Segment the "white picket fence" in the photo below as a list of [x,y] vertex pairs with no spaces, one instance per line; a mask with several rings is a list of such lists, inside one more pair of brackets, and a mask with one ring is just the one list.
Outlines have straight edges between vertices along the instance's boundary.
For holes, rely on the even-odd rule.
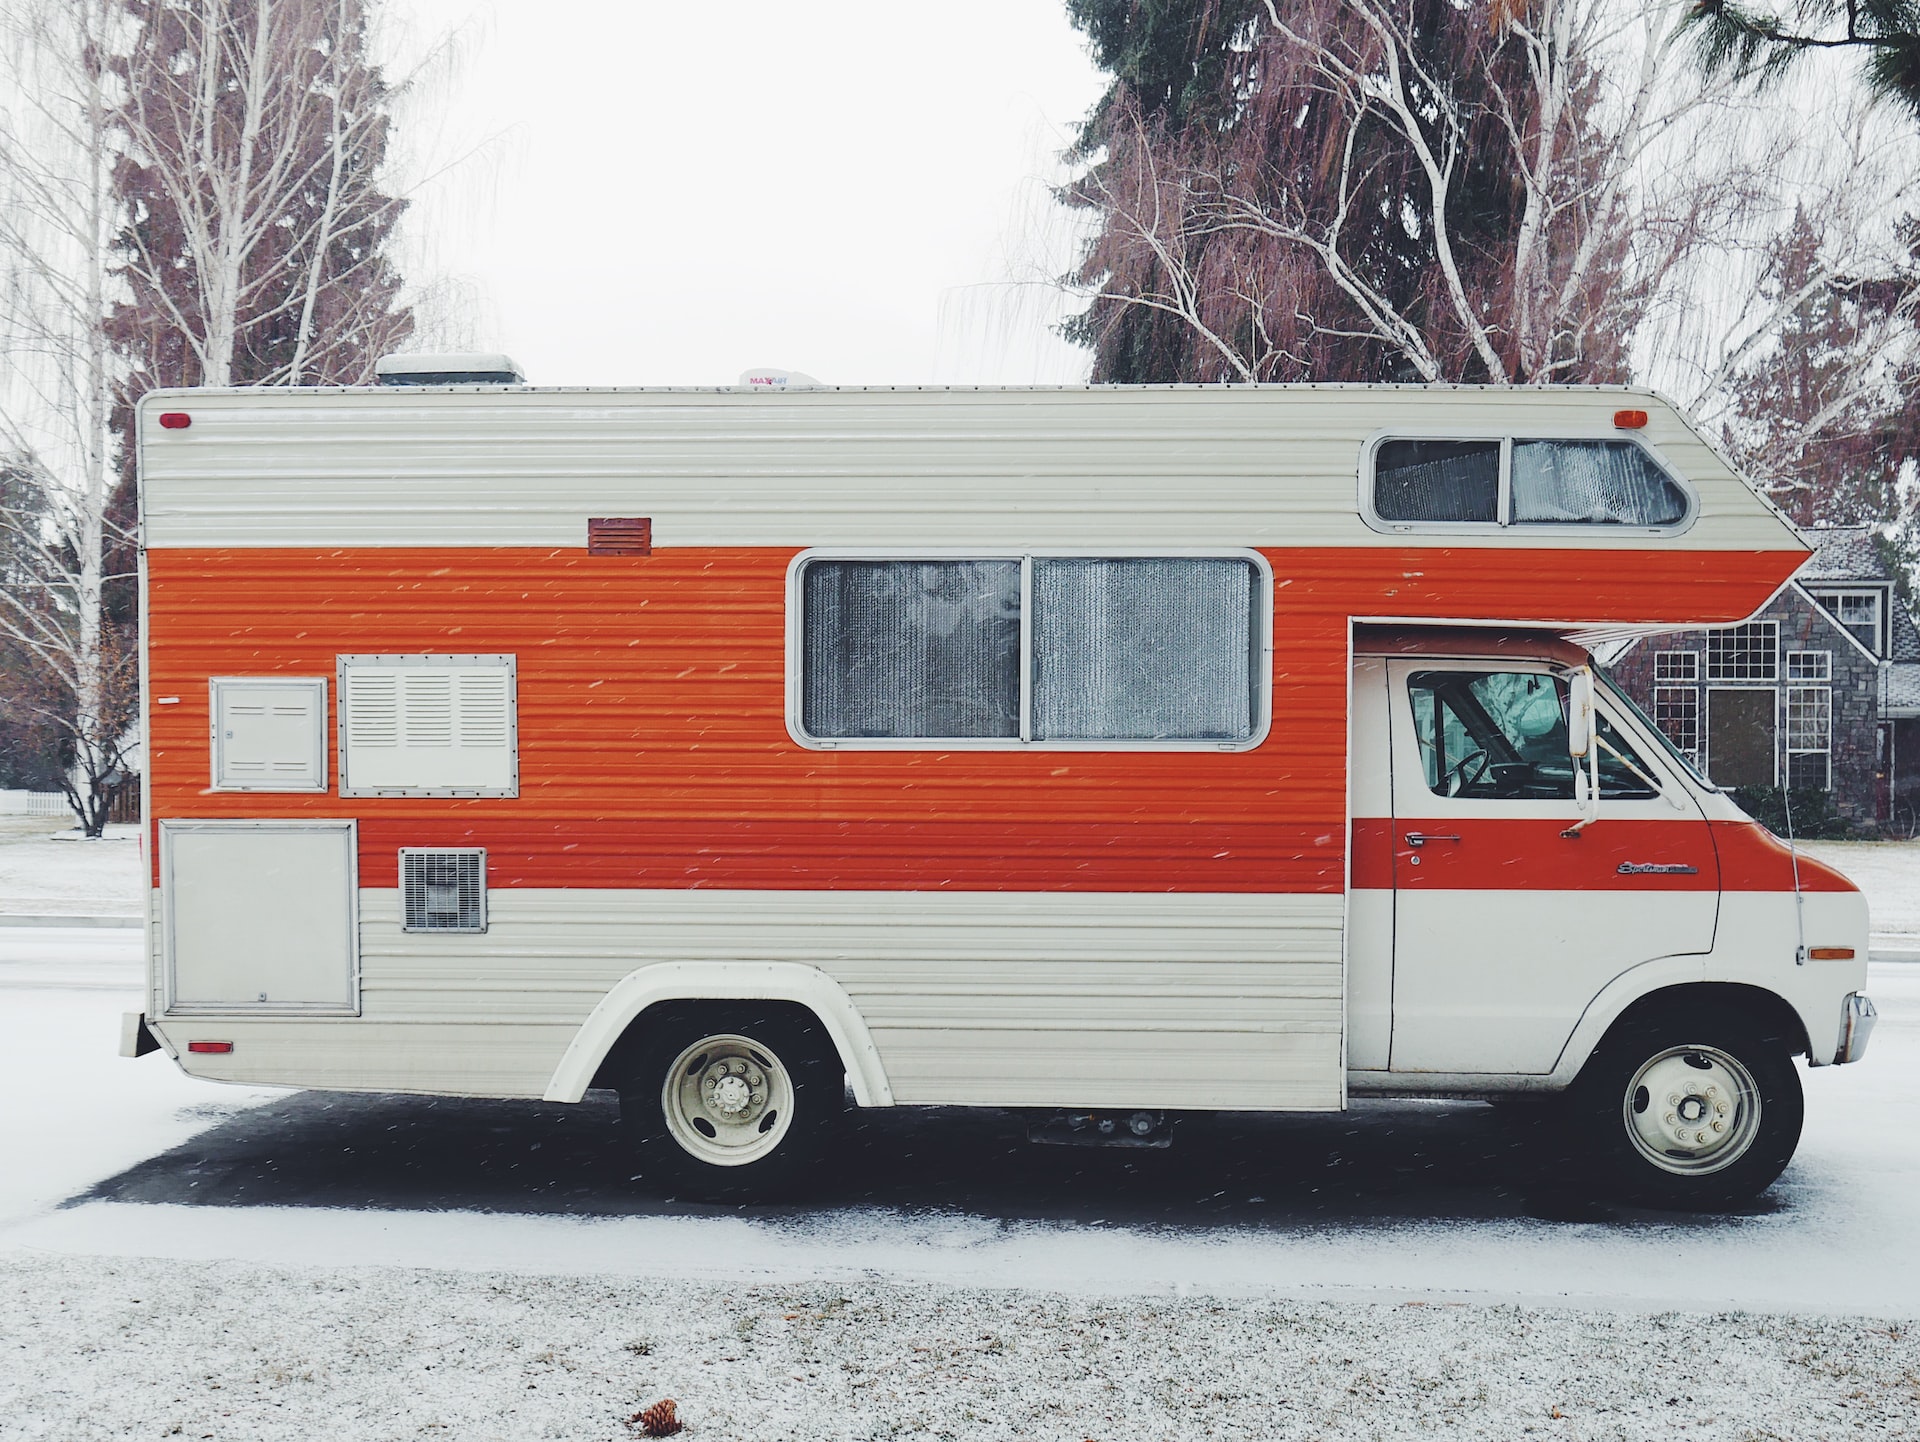
[[0,789],[0,814],[56,817],[68,814],[69,809],[63,793]]

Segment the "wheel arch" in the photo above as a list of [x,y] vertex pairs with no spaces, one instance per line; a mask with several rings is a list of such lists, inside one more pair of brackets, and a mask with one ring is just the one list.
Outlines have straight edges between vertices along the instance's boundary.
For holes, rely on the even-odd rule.
[[649,965],[628,974],[611,988],[576,1031],[548,1083],[543,1100],[575,1103],[583,1098],[607,1058],[648,1011],[665,1003],[751,1000],[789,1003],[808,1011],[832,1043],[848,1075],[859,1106],[892,1106],[893,1098],[885,1070],[863,1017],[844,988],[818,968],[797,963],[672,962]]
[[1609,1035],[1647,1015],[1681,1008],[1738,1010],[1785,1035],[1793,1053],[1812,1055],[1807,1021],[1790,1000],[1769,988],[1749,982],[1716,979],[1639,977],[1632,971],[1597,996],[1573,1032],[1554,1070],[1555,1081],[1569,1084]]

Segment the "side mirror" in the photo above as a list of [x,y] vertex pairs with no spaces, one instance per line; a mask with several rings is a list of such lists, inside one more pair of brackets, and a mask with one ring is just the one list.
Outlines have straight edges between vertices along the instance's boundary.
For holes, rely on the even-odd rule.
[[1591,671],[1584,667],[1573,672],[1570,677],[1568,722],[1570,754],[1574,760],[1585,760],[1593,746],[1594,682]]

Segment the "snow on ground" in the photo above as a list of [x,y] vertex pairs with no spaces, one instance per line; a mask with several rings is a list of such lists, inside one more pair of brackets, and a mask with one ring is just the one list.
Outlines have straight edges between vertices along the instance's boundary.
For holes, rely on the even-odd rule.
[[140,914],[141,863],[137,827],[114,826],[104,838],[88,840],[72,835],[72,819],[0,816],[0,914],[87,915],[135,917]]
[[121,1014],[143,1008],[142,933],[136,929],[0,927],[0,1098],[0,1159],[0,1248],[5,1245],[5,1228],[156,1152],[177,1145],[243,1106],[284,1094],[269,1089],[228,1087],[189,1078],[161,1058],[147,1057],[140,1066],[117,1056]]
[[1802,1153],[1764,1207],[1741,1217],[1461,1218],[1442,1197],[1357,1218],[1296,1213],[1221,1225],[1197,1205],[1157,1226],[1010,1219],[953,1208],[850,1207],[711,1214],[599,1217],[332,1208],[55,1203],[274,1094],[190,1081],[158,1055],[131,1062],[112,1055],[119,1011],[137,1004],[137,933],[0,931],[0,1094],[20,1102],[1,1110],[0,1264],[0,1435],[61,1440],[157,1435],[240,1439],[625,1437],[623,1419],[664,1394],[679,1399],[693,1438],[1033,1437],[1038,1438],[1763,1438],[1920,1436],[1920,1357],[1906,1323],[1920,1312],[1920,967],[1876,966],[1871,985],[1885,1015],[1865,1064],[1803,1073],[1810,1103]]
[[13,1305],[0,1314],[0,1405],[9,1437],[65,1442],[150,1435],[250,1440],[447,1437],[473,1442],[634,1437],[625,1419],[670,1395],[694,1439],[982,1438],[1108,1439],[1622,1439],[1899,1438],[1920,1435],[1920,1349],[1911,1333],[1872,1322],[1706,1314],[1593,1314],[1546,1308],[1080,1297],[880,1282],[743,1286],[327,1267],[306,1269],[34,1257],[9,1268]]

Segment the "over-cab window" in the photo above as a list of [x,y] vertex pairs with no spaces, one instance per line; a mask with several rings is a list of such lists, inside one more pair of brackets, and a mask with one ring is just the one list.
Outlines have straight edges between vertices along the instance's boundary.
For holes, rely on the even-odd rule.
[[1646,448],[1632,440],[1531,438],[1433,439],[1395,437],[1381,440],[1373,447],[1369,492],[1373,519],[1389,528],[1410,530],[1432,525],[1613,525],[1663,530],[1683,524],[1689,513],[1689,493]]
[[825,745],[922,743],[1241,746],[1255,743],[1264,725],[1266,573],[1253,556],[1020,556],[933,558],[805,557],[795,566],[792,720],[799,739]]
[[[1419,672],[1409,678],[1408,692],[1426,783],[1437,796],[1499,800],[1572,800],[1574,764],[1570,754],[1566,683],[1540,672]],[[1600,791],[1603,798],[1647,798],[1657,794],[1652,772],[1604,716],[1598,717]]]

